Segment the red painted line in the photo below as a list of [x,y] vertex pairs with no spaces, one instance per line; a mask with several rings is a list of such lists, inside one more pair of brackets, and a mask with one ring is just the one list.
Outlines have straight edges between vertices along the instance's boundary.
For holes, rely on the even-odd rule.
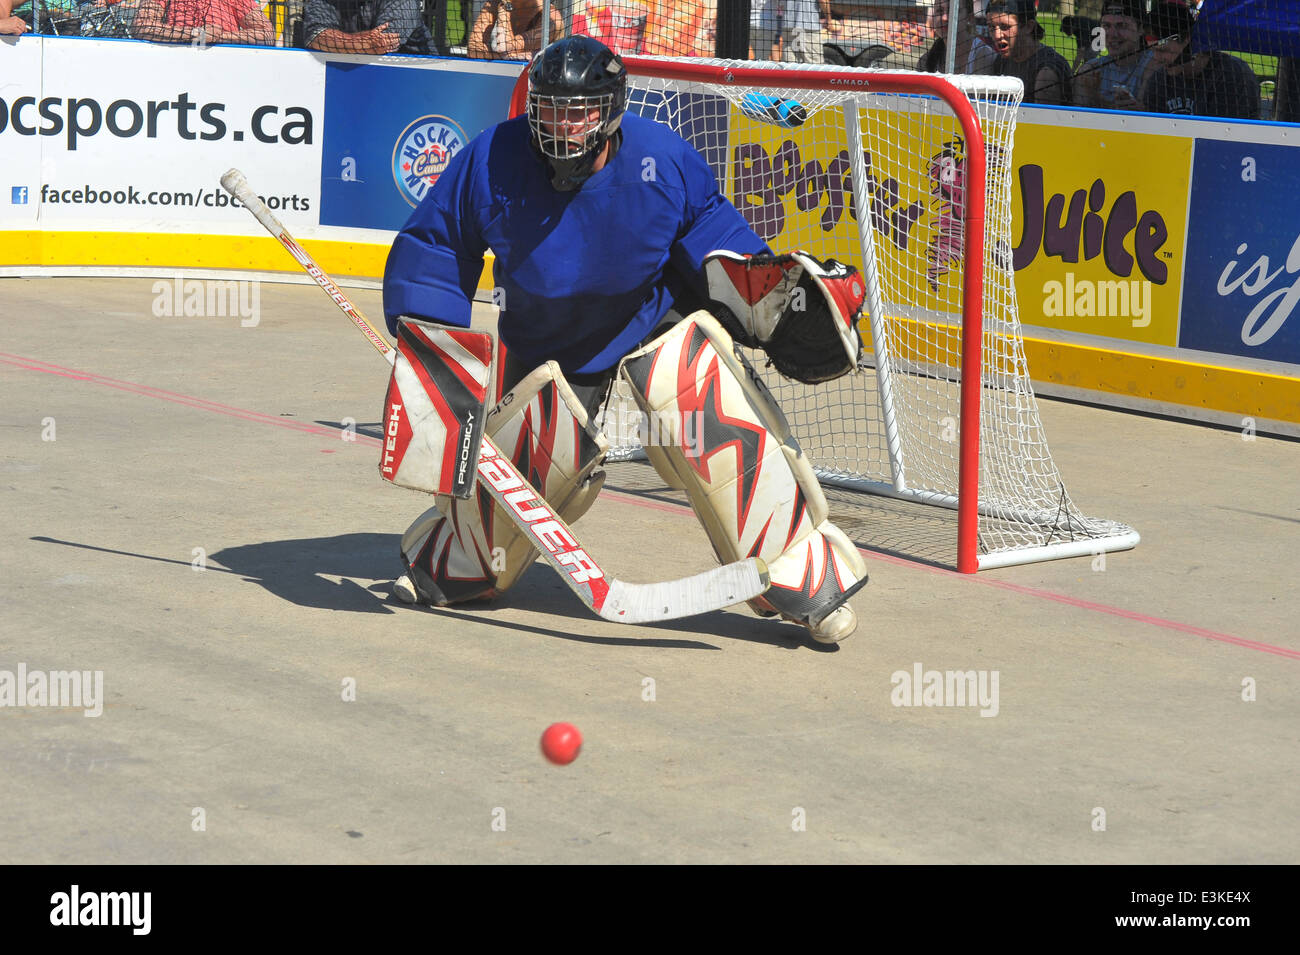
[[1077,608],[1110,615],[1213,640],[1294,659],[1300,659],[1300,650],[1280,647],[1137,612],[1053,592],[977,575],[968,575],[891,555],[875,552],[859,547],[864,556],[898,565],[947,576],[978,584],[1068,605]]
[[[1170,620],[1048,591],[975,575],[960,574],[954,571],[859,547],[864,556],[900,566],[955,578],[962,581],[996,588],[1093,612],[1101,613],[1244,648],[1300,661],[1300,650],[1276,646]],[[67,368],[38,360],[0,352],[0,361],[17,367],[117,389],[247,421],[261,423],[309,434],[337,437],[340,429],[304,424],[191,396]],[[681,516],[694,516],[688,506],[650,500],[623,492],[603,489],[602,494],[618,502]],[[376,447],[382,445],[382,440],[364,435],[356,435],[356,443]]]
[[[14,366],[107,387],[244,420],[268,424],[303,433],[335,437],[340,434],[340,430],[313,424],[307,424],[214,402],[196,397],[71,369],[45,362],[0,352],[0,361]],[[377,446],[380,441],[360,434],[359,439]]]
[[658,501],[627,493],[604,488],[601,492],[601,497],[606,497],[621,503],[627,503],[647,509],[673,514],[695,516],[690,508],[686,506],[674,503]]

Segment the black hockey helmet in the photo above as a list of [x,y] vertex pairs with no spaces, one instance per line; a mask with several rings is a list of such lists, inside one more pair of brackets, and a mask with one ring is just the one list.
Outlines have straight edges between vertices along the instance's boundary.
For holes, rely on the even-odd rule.
[[592,168],[604,145],[617,130],[626,107],[627,93],[627,72],[621,60],[605,45],[587,36],[574,35],[552,43],[535,56],[529,69],[528,116],[533,148],[548,165],[553,186],[560,191],[573,191],[592,175]]
[[1012,14],[1022,23],[1029,20],[1035,20],[1037,16],[1037,0],[990,0],[985,9],[985,16]]

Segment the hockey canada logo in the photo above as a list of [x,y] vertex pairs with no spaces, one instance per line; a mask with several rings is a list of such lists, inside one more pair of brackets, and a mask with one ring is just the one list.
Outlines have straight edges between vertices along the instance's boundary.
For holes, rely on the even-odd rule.
[[427,115],[410,124],[397,139],[393,154],[392,166],[395,184],[408,203],[414,207],[420,202],[445,170],[452,157],[463,147],[467,140],[464,130],[447,116]]

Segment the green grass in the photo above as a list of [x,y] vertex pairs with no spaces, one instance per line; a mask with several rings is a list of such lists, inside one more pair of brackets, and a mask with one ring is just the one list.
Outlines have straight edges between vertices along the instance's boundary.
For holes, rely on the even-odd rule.
[[465,46],[467,29],[464,22],[464,7],[461,0],[447,0],[446,42],[451,46]]
[[1274,80],[1277,73],[1277,57],[1250,52],[1242,52],[1224,51],[1245,61],[1254,71],[1261,80]]

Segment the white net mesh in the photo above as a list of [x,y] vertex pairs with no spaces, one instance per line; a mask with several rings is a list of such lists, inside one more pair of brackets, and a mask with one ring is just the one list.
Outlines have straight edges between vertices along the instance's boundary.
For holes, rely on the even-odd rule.
[[[953,111],[936,95],[894,94],[842,85],[848,80],[876,82],[892,74],[825,68],[826,89],[782,89],[780,64],[773,64],[761,86],[646,78],[633,65],[629,110],[665,123],[694,145],[711,165],[726,195],[775,251],[801,250],[856,265],[867,280],[871,321],[862,323],[867,355],[858,373],[817,387],[786,381],[769,368],[763,374],[823,482],[954,507],[958,496],[963,276],[967,265],[963,247],[967,145]],[[1070,501],[1047,446],[1026,367],[1011,270],[1011,150],[1020,83],[1010,78],[944,76],[964,94],[979,116],[987,151],[979,488],[978,552],[985,556],[1074,543],[1075,553],[1133,545],[1108,540],[1134,534],[1122,523],[1085,518]],[[615,435],[615,458],[635,455],[635,446]],[[756,64],[691,61],[739,68]]]

